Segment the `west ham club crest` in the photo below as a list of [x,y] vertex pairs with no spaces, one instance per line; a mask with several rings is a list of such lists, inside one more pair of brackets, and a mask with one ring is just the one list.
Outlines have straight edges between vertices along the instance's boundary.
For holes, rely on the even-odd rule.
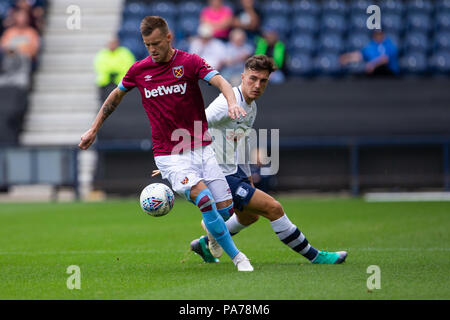
[[184,66],[181,65],[181,66],[174,67],[172,68],[173,74],[175,77],[179,79],[180,78],[184,75]]

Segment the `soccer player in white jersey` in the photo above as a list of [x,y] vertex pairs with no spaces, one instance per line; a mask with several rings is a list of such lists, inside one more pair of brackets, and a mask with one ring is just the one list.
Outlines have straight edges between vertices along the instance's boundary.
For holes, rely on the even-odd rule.
[[[221,93],[206,109],[206,114],[210,131],[215,138],[213,144],[219,164],[225,175],[232,192],[235,209],[235,213],[226,220],[226,226],[232,236],[258,220],[260,215],[268,219],[274,232],[283,243],[315,264],[339,264],[346,260],[347,252],[343,251],[333,252],[319,251],[310,244],[302,232],[290,221],[281,204],[271,196],[255,187],[252,180],[249,163],[250,159],[249,150],[248,136],[244,137],[234,133],[247,131],[252,128],[256,116],[257,108],[255,100],[263,94],[268,83],[269,77],[275,68],[272,60],[264,55],[255,55],[246,61],[244,71],[241,76],[242,81],[240,86],[233,88],[238,103],[246,111],[246,117],[239,119],[233,119],[229,117],[227,109],[227,101]],[[191,242],[191,249],[202,257],[205,262],[215,262],[222,254],[222,250],[209,233],[209,234]],[[230,155],[224,150],[232,150],[231,159],[235,162],[230,164]],[[243,142],[248,146],[241,148],[238,144]],[[244,149],[247,154],[244,156],[240,154]],[[240,159],[245,159],[244,163],[240,164]],[[222,142],[218,136],[223,136]],[[231,144],[227,149],[226,144]]]
[[217,87],[224,95],[227,101],[229,116],[236,119],[246,114],[237,103],[231,85],[201,57],[171,47],[172,37],[166,21],[158,16],[147,16],[141,21],[140,29],[143,41],[149,54],[145,59],[138,61],[132,65],[116,89],[111,92],[98,113],[90,129],[83,134],[79,147],[84,150],[90,147],[95,140],[98,131],[106,119],[120,103],[124,95],[136,87],[141,95],[142,103],[150,122],[155,161],[164,178],[168,179],[175,191],[193,203],[200,209],[205,226],[236,265],[239,271],[253,271],[253,268],[245,255],[237,249],[225,225],[223,214],[229,215],[233,212],[232,197],[226,180],[215,158],[209,134],[201,92],[197,80],[203,80]]

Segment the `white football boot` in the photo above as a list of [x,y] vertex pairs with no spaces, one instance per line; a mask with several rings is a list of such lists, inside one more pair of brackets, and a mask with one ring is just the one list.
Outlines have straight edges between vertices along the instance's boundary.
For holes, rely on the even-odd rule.
[[202,228],[207,232],[208,238],[208,247],[213,257],[218,258],[220,258],[221,257],[223,253],[223,249],[220,245],[215,239],[212,235],[207,229],[205,225],[203,220],[202,219],[201,224]]
[[250,260],[241,252],[240,251],[234,259],[233,257],[233,262],[236,266],[238,269],[238,271],[251,272],[254,270],[251,264],[250,265]]

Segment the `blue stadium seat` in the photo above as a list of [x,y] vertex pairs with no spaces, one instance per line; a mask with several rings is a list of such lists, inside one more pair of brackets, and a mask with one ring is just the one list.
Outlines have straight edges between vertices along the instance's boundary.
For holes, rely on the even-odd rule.
[[361,61],[357,62],[353,62],[349,64],[344,67],[343,68],[346,73],[354,75],[360,75],[365,73],[366,68],[366,64],[364,61]]
[[349,51],[360,50],[366,46],[370,41],[371,39],[368,33],[366,32],[355,32],[357,33],[352,33],[348,35],[346,42],[346,51]]
[[128,17],[123,20],[119,33],[132,33],[139,32],[139,27],[141,22],[141,18],[133,17]]
[[325,30],[327,31],[338,32],[342,33],[346,31],[347,26],[347,22],[344,16],[344,15],[339,14],[335,14],[329,13],[330,14],[325,14],[322,16],[321,23],[321,27]]
[[322,9],[324,12],[345,15],[348,11],[348,6],[346,2],[342,0],[324,0],[322,3]]
[[366,14],[358,13],[353,13],[350,17],[349,33],[350,32],[364,32],[365,30],[366,34],[369,30],[367,27],[367,20],[368,16]]
[[2,18],[2,19],[6,17],[10,8],[10,4],[9,3],[5,1],[1,1],[0,4],[0,18]]
[[427,52],[429,49],[429,43],[427,34],[423,32],[410,32],[405,35],[405,36],[403,44],[404,45],[403,49],[407,51],[414,51]]
[[199,25],[199,17],[195,16],[185,16],[181,15],[176,26],[177,33],[177,37],[183,38],[195,35],[197,34],[197,30]]
[[407,2],[406,0],[407,8],[408,12],[410,12],[431,13],[433,10],[433,5],[431,1],[429,0],[408,0]]
[[425,53],[421,52],[416,52],[412,51],[414,52],[409,52],[404,55],[404,56],[400,58],[400,66],[401,70],[405,73],[414,74],[422,74],[426,72],[428,68],[427,57]]
[[166,19],[173,19],[176,17],[177,13],[177,8],[173,3],[169,2],[165,2],[159,1],[161,2],[156,2],[151,5],[150,7],[150,11],[151,15],[155,15],[160,16]]
[[450,31],[439,31],[441,32],[437,32],[434,34],[433,45],[433,50],[439,51],[441,50],[445,50],[450,51]]
[[313,62],[314,68],[316,73],[324,75],[337,75],[341,73],[343,71],[341,66],[339,62],[339,55],[335,53],[331,53],[327,52],[328,53],[321,53],[315,57]]
[[188,39],[179,39],[181,40],[177,40],[175,44],[175,48],[180,49],[180,50],[188,52],[190,47],[190,43]]
[[320,52],[330,52],[337,53],[341,52],[345,50],[345,47],[341,35],[336,33],[330,33],[326,32],[321,34],[318,41],[318,48]]
[[297,15],[292,18],[291,22],[292,26],[292,32],[295,33],[301,32],[316,33],[319,29],[320,23],[319,25],[319,20],[316,16],[308,15]]
[[181,2],[178,6],[178,11],[180,18],[184,16],[195,16],[199,19],[200,13],[204,5],[202,2],[196,1],[187,1],[185,2]]
[[404,6],[402,1],[400,0],[380,0],[379,4],[381,11],[383,14],[388,13],[403,14],[404,10]]
[[312,74],[313,70],[313,65],[312,60],[310,55],[302,53],[298,53],[290,56],[289,57],[287,62],[287,66],[288,70],[290,76],[308,76]]
[[381,15],[381,23],[382,29],[386,31],[390,31],[399,33],[403,31],[404,25],[404,21],[402,21],[402,18],[400,14],[396,13],[385,13]]
[[429,14],[423,13],[417,12],[419,13],[412,13],[408,14],[407,19],[407,27],[411,30],[427,32],[432,29],[433,25],[433,24]]
[[375,3],[373,2],[375,1],[363,0],[354,0],[349,2],[350,10],[351,13],[354,14],[366,14],[366,11],[369,6]]
[[144,17],[149,14],[150,10],[148,5],[142,2],[126,2],[123,11],[123,17],[124,19],[133,18],[138,18],[142,19]]
[[263,30],[267,28],[273,30],[277,31],[277,32],[281,38],[283,38],[287,37],[291,29],[290,22],[289,18],[287,16],[283,15],[271,15],[264,19],[263,23],[262,24],[262,28]]
[[292,9],[295,16],[304,14],[312,16],[313,15],[317,15],[321,12],[321,8],[317,1],[313,0],[297,0],[292,2]]
[[121,45],[127,47],[135,56],[137,60],[140,60],[145,58],[148,54],[148,53],[140,37],[138,38],[133,37],[133,38],[129,37],[121,40]]
[[439,51],[435,53],[430,57],[429,62],[431,68],[433,72],[437,73],[441,73],[450,74],[450,53],[447,49],[446,51]]
[[260,8],[262,13],[264,17],[269,17],[273,15],[281,16],[283,15],[287,15],[290,13],[291,7],[290,9],[290,5],[287,1],[281,0],[268,0],[261,4]]
[[289,52],[292,54],[298,53],[298,52],[310,54],[314,52],[316,43],[313,35],[309,33],[296,33],[291,36],[288,43],[289,43],[288,48]]
[[435,19],[435,26],[436,30],[450,30],[450,12],[440,12],[436,14]]
[[435,4],[435,8],[436,12],[449,12],[450,10],[450,0],[436,0]]

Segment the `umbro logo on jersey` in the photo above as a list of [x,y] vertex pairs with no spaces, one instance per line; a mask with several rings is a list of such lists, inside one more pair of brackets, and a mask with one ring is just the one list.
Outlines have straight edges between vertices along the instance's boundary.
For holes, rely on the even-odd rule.
[[145,81],[151,81],[152,79],[152,75],[146,75],[145,77]]
[[168,86],[161,85],[156,88],[149,90],[151,89],[144,88],[145,98],[148,98],[160,96],[179,93],[183,95],[186,93],[187,84],[185,81],[185,83]]

